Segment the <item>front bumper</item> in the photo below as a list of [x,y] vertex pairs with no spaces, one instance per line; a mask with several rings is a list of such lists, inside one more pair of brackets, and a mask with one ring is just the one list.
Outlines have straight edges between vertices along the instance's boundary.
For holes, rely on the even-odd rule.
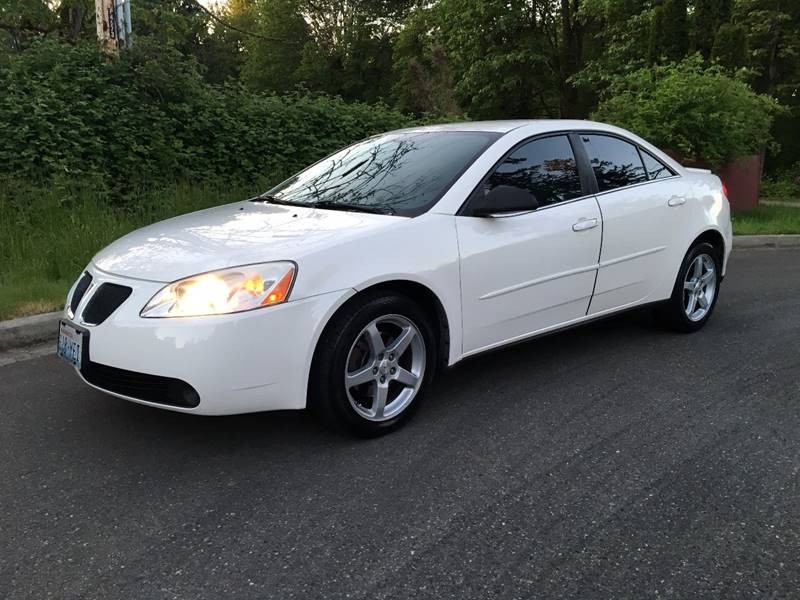
[[[114,376],[121,371],[144,376],[145,381],[153,381],[151,376],[184,382],[196,391],[199,401],[195,407],[176,405],[167,398],[162,402],[152,401],[153,394],[137,393],[132,386],[130,394],[118,392],[126,388],[104,383],[96,377],[80,375],[91,386],[118,397],[153,406],[183,412],[206,415],[221,415],[305,407],[308,376],[316,342],[325,324],[336,309],[353,294],[353,290],[337,291],[243,313],[216,316],[154,319],[139,317],[139,311],[164,283],[127,279],[106,273],[91,266],[86,270],[92,275],[93,284],[72,315],[65,312],[64,319],[89,332],[87,358],[90,364],[110,368],[103,371]],[[99,284],[105,282],[132,287],[132,293],[108,318],[97,326],[84,322],[82,312]]]

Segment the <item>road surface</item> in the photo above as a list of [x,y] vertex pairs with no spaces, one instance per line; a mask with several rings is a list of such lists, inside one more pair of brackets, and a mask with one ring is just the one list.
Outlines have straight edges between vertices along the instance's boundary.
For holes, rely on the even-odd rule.
[[208,418],[174,414],[114,399],[86,388],[68,367],[51,355],[0,366],[0,598],[62,599],[379,598],[576,598],[797,597],[800,589],[800,250],[736,250],[715,316],[703,332],[691,336],[662,332],[645,313],[630,314],[473,359],[440,377],[414,421],[401,431],[378,440],[357,441],[326,431],[304,412]]

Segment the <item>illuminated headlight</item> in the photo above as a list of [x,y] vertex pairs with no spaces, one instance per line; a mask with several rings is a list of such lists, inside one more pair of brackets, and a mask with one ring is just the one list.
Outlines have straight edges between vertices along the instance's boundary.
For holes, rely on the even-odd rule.
[[296,274],[296,265],[291,262],[275,262],[249,265],[200,274],[171,283],[158,291],[142,310],[140,316],[150,318],[200,316],[225,314],[246,311],[282,303],[288,299]]

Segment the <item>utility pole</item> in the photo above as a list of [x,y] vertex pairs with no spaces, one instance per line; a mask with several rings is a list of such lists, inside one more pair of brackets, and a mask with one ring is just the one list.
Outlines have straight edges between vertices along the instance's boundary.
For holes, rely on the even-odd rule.
[[97,33],[98,39],[107,49],[112,50],[123,48],[130,48],[132,44],[131,12],[130,7],[131,0],[95,0]]

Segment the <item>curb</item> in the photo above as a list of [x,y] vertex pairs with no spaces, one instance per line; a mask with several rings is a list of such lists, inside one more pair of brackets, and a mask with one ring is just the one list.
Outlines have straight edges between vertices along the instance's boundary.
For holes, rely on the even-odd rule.
[[733,248],[800,248],[800,235],[784,234],[779,235],[737,235],[733,236]]
[[[58,322],[62,315],[62,311],[48,313],[5,321],[0,321],[0,352],[51,341],[55,347],[57,334]],[[735,235],[733,239],[733,247],[738,249],[759,248],[800,248],[800,235]]]
[[7,350],[29,346],[43,342],[52,341],[54,348],[56,343],[58,324],[63,312],[59,311],[4,321],[0,321],[0,352]]

